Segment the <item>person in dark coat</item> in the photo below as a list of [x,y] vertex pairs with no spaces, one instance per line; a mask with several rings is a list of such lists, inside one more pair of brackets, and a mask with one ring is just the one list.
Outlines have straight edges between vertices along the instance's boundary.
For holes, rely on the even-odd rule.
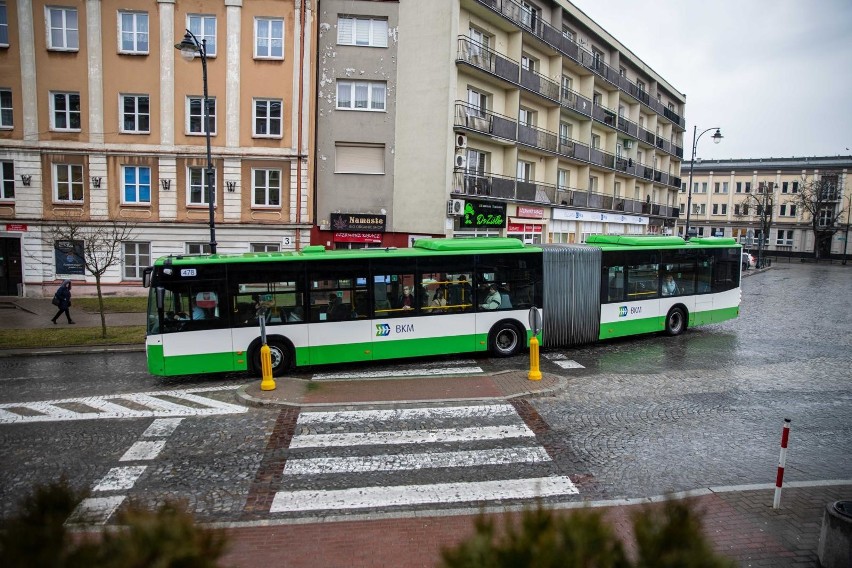
[[57,318],[64,313],[66,316],[69,324],[76,324],[71,318],[69,309],[71,305],[71,291],[72,281],[67,278],[57,290],[53,299],[59,302],[54,304],[58,306],[58,312],[51,320],[55,325],[57,322]]

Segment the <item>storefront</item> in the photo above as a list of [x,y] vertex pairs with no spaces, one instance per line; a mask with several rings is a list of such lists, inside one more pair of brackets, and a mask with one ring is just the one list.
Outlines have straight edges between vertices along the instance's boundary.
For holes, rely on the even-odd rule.
[[550,222],[548,237],[548,242],[557,243],[583,243],[588,235],[595,234],[646,234],[648,230],[649,220],[648,216],[627,215],[618,213],[606,213],[559,208],[552,209],[552,218]]
[[545,232],[544,209],[540,207],[518,205],[515,212],[515,217],[509,217],[507,227],[506,236],[517,238],[523,242],[529,244],[542,244]]
[[456,218],[456,223],[453,236],[458,238],[488,236],[499,236],[502,230],[507,226],[506,203],[484,202],[468,200],[464,204],[464,209]]

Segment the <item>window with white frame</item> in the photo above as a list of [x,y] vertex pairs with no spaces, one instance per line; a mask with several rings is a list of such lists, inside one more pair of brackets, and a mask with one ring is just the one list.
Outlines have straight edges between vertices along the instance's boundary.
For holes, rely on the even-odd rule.
[[364,174],[385,174],[385,146],[381,144],[362,144],[337,142],[335,146],[335,173]]
[[0,91],[0,128],[5,129],[9,129],[13,128],[13,115],[12,94],[11,89],[2,88]]
[[254,99],[254,137],[261,137],[280,138],[282,135],[283,111],[283,101],[280,99]]
[[337,41],[338,45],[366,46],[371,47],[387,47],[388,43],[388,23],[387,19],[367,17],[363,16],[338,16],[338,32]]
[[710,235],[716,237],[723,237],[724,235],[725,229],[722,227],[711,227],[710,231]]
[[470,27],[469,30],[469,37],[471,41],[469,48],[470,54],[474,56],[482,54],[482,48],[489,48],[490,37],[478,28]]
[[715,182],[714,185],[714,193],[718,194],[721,190],[721,186],[720,182]]
[[562,29],[562,34],[564,38],[571,40],[569,41],[574,41],[576,36],[576,33],[571,28],[566,25],[563,24]]
[[280,207],[281,203],[281,189],[282,171],[279,169],[259,169],[252,169],[253,188],[252,186],[253,205],[260,207]]
[[821,227],[829,227],[833,225],[834,221],[834,211],[830,208],[822,208],[818,213],[818,225]]
[[557,174],[557,185],[558,189],[566,189],[570,187],[570,170],[559,168]]
[[255,20],[255,50],[254,57],[260,59],[284,59],[284,54],[283,48],[284,42],[284,20],[279,18],[265,18],[257,17]]
[[[204,122],[204,97],[187,97],[186,117],[187,115],[187,133],[193,135],[205,135]],[[208,119],[210,132],[211,136],[216,134],[216,98],[208,97],[209,104],[208,109]]]
[[468,88],[467,93],[467,98],[469,107],[468,109],[468,113],[481,117],[485,116],[487,108],[487,95],[484,93],[472,88]]
[[536,122],[536,111],[526,108],[522,107],[519,110],[519,124],[530,127],[534,127]]
[[250,243],[250,252],[256,253],[269,252],[276,252],[280,251],[280,244],[276,243]]
[[209,205],[208,195],[212,192],[214,206],[216,202],[216,178],[215,169],[211,173],[209,183],[204,183],[204,175],[206,168],[202,167],[189,167],[187,179],[188,184],[187,191],[187,201],[188,205]]
[[559,141],[560,145],[567,145],[571,139],[572,133],[572,124],[567,122],[560,122],[559,129]]
[[81,116],[80,97],[79,93],[73,92],[50,92],[51,122],[51,129],[58,131],[79,131],[81,128]]
[[59,202],[79,203],[83,201],[83,166],[78,164],[53,164],[53,191],[54,201]]
[[78,13],[76,8],[64,7],[45,7],[48,49],[59,51],[77,51],[79,47]]
[[6,3],[5,1],[0,1],[0,47],[9,47],[8,24],[8,19]]
[[563,99],[569,99],[573,89],[573,80],[571,76],[562,75],[561,80],[561,95]]
[[712,207],[712,215],[719,215],[719,204],[713,204]]
[[149,53],[149,21],[147,12],[141,12],[119,11],[118,15],[119,29],[119,52],[125,54],[133,54],[144,55]]
[[146,166],[122,165],[122,203],[131,205],[136,204],[150,204],[151,198],[151,168]]
[[[708,191],[708,183],[706,182],[702,182],[701,189],[701,193],[706,194]],[[655,156],[655,170],[656,168],[656,154]]]
[[786,216],[795,217],[796,213],[796,205],[790,203],[788,209],[788,204],[781,204],[779,208],[779,216]]
[[186,243],[186,253],[191,255],[206,254],[210,254],[211,251],[209,243]]
[[776,244],[784,246],[793,246],[793,229],[789,230],[779,229],[777,235]]
[[337,103],[336,108],[340,110],[381,111],[386,111],[386,95],[387,87],[386,82],[372,81],[359,81],[339,80],[337,83]]
[[591,147],[596,149],[600,149],[601,145],[601,139],[600,135],[596,134],[592,134],[591,137]]
[[474,148],[468,148],[466,156],[466,164],[465,173],[476,176],[484,176],[487,169],[488,153]]
[[123,269],[123,277],[126,279],[141,279],[145,268],[151,265],[151,246],[149,242],[123,242],[122,247],[123,257],[122,261]]
[[525,1],[520,1],[521,13],[521,17],[522,23],[531,29],[536,31],[539,17],[539,8]]
[[792,182],[792,193],[798,193],[798,186],[799,186],[798,182]]
[[721,204],[721,214],[723,215],[727,215],[727,204]]
[[534,163],[521,160],[518,160],[517,165],[517,179],[521,181],[528,182],[532,181],[534,178]]
[[206,41],[205,48],[207,57],[216,57],[216,16],[210,15],[187,14],[187,27],[196,37],[199,43]]
[[126,133],[135,133],[137,134],[150,132],[150,120],[149,95],[131,95],[121,95],[121,102],[122,106],[121,115],[121,132]]
[[730,182],[723,182],[722,185],[722,189],[721,193],[726,194],[728,193],[729,183]]
[[15,196],[14,162],[10,161],[2,161],[0,164],[0,200],[13,200]]
[[682,182],[681,185],[680,192],[685,194],[687,185],[686,182]]
[[526,54],[523,54],[521,58],[521,69],[525,70],[529,72],[535,72],[539,65],[537,60]]

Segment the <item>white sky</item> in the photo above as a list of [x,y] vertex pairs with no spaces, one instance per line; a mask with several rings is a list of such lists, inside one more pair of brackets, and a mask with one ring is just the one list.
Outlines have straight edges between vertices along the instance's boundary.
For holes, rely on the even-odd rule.
[[[679,91],[687,95],[684,159],[690,159],[694,125],[699,132],[717,125],[725,138],[716,146],[709,131],[699,140],[696,157],[706,159],[787,157],[852,155],[852,54],[852,0],[569,0]],[[643,16],[646,11],[655,11],[654,17]]]

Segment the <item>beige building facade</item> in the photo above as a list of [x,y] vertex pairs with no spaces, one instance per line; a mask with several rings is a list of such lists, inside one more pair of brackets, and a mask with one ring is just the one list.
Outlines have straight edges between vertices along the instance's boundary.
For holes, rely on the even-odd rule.
[[115,221],[134,225],[131,235],[121,246],[122,261],[104,276],[109,289],[128,292],[138,287],[142,269],[160,255],[208,252],[211,238],[208,193],[203,177],[207,162],[201,58],[187,61],[176,48],[188,28],[206,48],[211,153],[214,172],[214,220],[218,253],[294,250],[308,243],[312,223],[312,174],[308,157],[313,123],[313,13],[310,2],[289,0],[8,0],[0,2],[0,25],[6,21],[5,34],[0,34],[0,161],[4,194],[0,195],[0,246],[5,260],[0,282],[0,294],[21,293],[28,295],[51,294],[58,280],[68,277],[85,284],[93,279],[63,261],[50,240],[51,227],[68,223],[93,227]]
[[[756,203],[769,203],[760,199],[764,191],[772,192],[771,223],[769,233],[763,240],[764,249],[771,255],[810,257],[814,252],[815,237],[811,214],[795,202],[805,188],[821,180],[826,181],[828,194],[823,205],[825,220],[817,226],[832,234],[821,245],[820,257],[839,256],[849,252],[846,242],[850,205],[848,175],[852,166],[852,156],[808,157],[711,160],[696,161],[693,171],[689,217],[690,233],[700,236],[719,236],[734,237],[747,248],[756,249],[762,232],[761,218],[757,213]],[[677,234],[684,235],[690,194],[688,190],[690,163],[685,162],[683,182],[679,197],[680,218]]]

